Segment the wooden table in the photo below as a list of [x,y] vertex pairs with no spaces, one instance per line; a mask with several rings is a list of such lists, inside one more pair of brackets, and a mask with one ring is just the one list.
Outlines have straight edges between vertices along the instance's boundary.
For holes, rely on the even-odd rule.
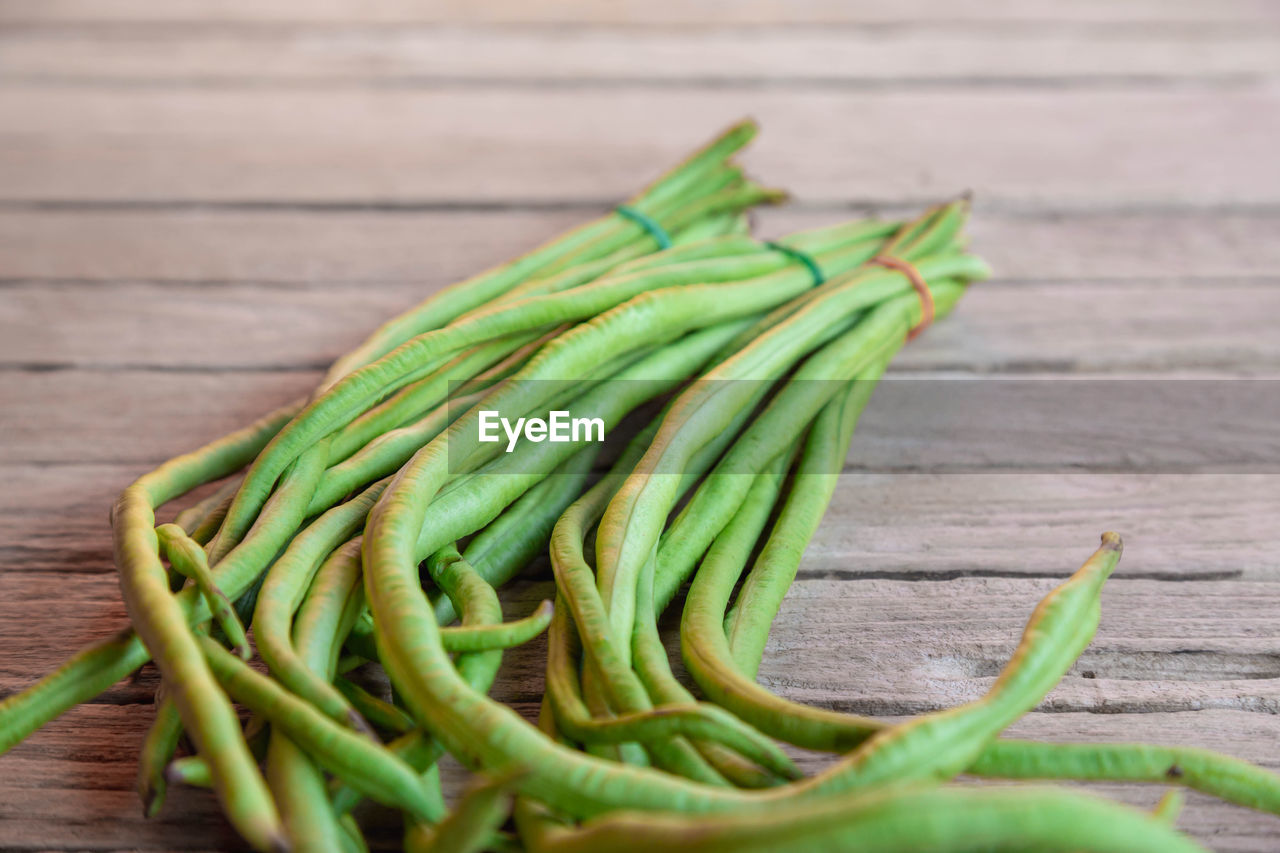
[[[1280,157],[1280,16],[1267,0],[784,2],[355,2],[13,0],[0,6],[0,660],[0,695],[20,688],[123,620],[112,571],[106,513],[113,494],[153,463],[207,440],[309,387],[325,363],[402,305],[602,210],[725,123],[750,113],[765,129],[746,161],[760,175],[794,190],[794,203],[759,218],[768,234],[866,212],[899,213],[967,188],[976,191],[975,246],[998,271],[896,363],[898,376],[1273,377],[1280,366]],[[1081,662],[1016,733],[1053,739],[1146,739],[1219,748],[1280,770],[1280,578],[1275,474],[1052,470],[1000,462],[953,472],[913,464],[909,452],[887,467],[861,464],[857,442],[847,474],[778,622],[760,678],[773,689],[823,706],[896,717],[979,696],[1009,652],[1034,601],[1088,554],[1102,529],[1122,530],[1129,550],[1105,594],[1103,627]],[[0,761],[0,849],[235,848],[207,794],[177,791],[161,820],[143,822],[132,791],[133,760],[152,712],[152,671],[61,718]],[[1218,851],[1277,850],[1279,821],[1193,795],[1180,824]],[[527,708],[540,696],[539,646],[511,655],[495,695]],[[1100,791],[1148,807],[1160,790],[1109,784]],[[547,589],[532,581],[515,589],[516,611]]]

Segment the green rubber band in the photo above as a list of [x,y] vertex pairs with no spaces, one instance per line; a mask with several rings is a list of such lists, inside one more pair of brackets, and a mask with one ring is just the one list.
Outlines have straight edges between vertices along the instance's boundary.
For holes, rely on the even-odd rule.
[[672,247],[672,241],[670,235],[658,222],[642,212],[628,205],[619,205],[614,211],[620,215],[639,225],[654,238],[659,248],[664,250]]
[[807,253],[781,243],[766,241],[766,246],[787,256],[803,264],[811,274],[813,281],[813,286],[816,287],[824,283],[826,279],[815,259]]

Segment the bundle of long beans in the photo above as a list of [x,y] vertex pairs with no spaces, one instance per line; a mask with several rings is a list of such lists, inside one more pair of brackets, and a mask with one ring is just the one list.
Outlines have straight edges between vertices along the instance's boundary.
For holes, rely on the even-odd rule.
[[[163,679],[138,769],[145,810],[156,814],[171,782],[211,787],[243,838],[258,850],[364,850],[353,808],[365,797],[403,812],[406,848],[426,850],[796,850],[1198,850],[1171,827],[1171,802],[1152,816],[1073,790],[950,785],[955,776],[1145,781],[1186,786],[1280,814],[1280,778],[1245,762],[1206,751],[1132,744],[1065,745],[1001,739],[1003,729],[1042,700],[1091,639],[1098,623],[1100,589],[1121,555],[1116,534],[1036,609],[1011,661],[983,699],[896,725],[795,704],[755,683],[770,626],[834,489],[859,417],[893,354],[929,321],[947,314],[985,265],[964,250],[965,199],[940,205],[907,222],[851,221],[764,244],[748,235],[746,209],[782,196],[747,179],[731,158],[755,133],[747,122],[731,129],[616,210],[508,263],[445,290],[391,321],[334,364],[311,396],[139,478],[114,505],[115,556],[132,627],[82,652],[40,682],[0,703],[0,749],[6,750],[76,703],[86,701],[153,659]],[[548,631],[545,697],[537,726],[487,696],[506,649]],[[546,418],[561,410],[625,439],[601,477],[595,439],[483,441],[483,418]],[[497,589],[549,552],[556,600],[505,623]],[[703,700],[673,676],[657,620],[687,583],[679,649]],[[451,811],[442,799],[437,762],[447,751],[479,773],[479,783]],[[777,742],[844,754],[829,770],[804,779]],[[156,510],[218,480],[222,484],[160,526]],[[369,675],[381,667],[395,690],[379,696]],[[268,673],[247,665],[255,647]]]

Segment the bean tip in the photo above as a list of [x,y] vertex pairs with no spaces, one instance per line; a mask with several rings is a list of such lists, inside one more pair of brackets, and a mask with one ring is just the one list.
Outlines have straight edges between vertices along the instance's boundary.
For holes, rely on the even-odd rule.
[[759,133],[760,127],[758,120],[752,116],[745,116],[724,131],[722,137],[735,136],[745,136],[744,143],[755,137]]
[[768,772],[772,773],[776,777],[783,783],[793,782],[801,780],[805,778],[804,772],[793,763],[789,762],[785,764],[778,762],[774,762],[774,766],[763,768]]
[[150,783],[139,789],[143,816],[147,819],[153,819],[160,813],[163,802],[163,796],[158,786]]
[[1122,552],[1123,548],[1123,542],[1121,537],[1118,533],[1111,531],[1107,531],[1102,534],[1101,539],[1101,549],[1111,551]]
[[781,204],[787,202],[790,197],[790,193],[785,190],[777,188],[763,188],[760,197],[760,204]]

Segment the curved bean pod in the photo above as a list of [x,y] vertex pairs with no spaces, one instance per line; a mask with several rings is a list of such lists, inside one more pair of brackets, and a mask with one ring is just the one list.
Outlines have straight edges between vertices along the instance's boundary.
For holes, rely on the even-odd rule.
[[495,338],[469,347],[424,377],[406,385],[384,400],[370,407],[333,435],[332,462],[343,461],[386,432],[405,425],[442,404],[464,383],[484,374],[489,369],[500,365],[513,355],[519,356],[527,345],[541,339],[544,333],[539,329]]
[[[611,718],[591,718],[573,673],[572,647],[565,643],[557,643],[550,647],[547,668],[547,691],[557,722],[570,737],[581,742],[616,744],[632,742],[647,744],[679,736],[704,739],[722,743],[749,758],[788,778],[795,778],[796,772],[789,759],[731,715],[713,705],[695,702],[690,698],[677,704],[655,705],[646,710],[627,712]],[[562,606],[556,613],[557,632],[567,636],[575,636],[569,621],[567,606]]]
[[[570,351],[580,356],[592,348],[591,337],[610,333],[614,325],[627,324],[627,335],[618,335],[615,347],[601,347],[597,364],[638,348],[668,341],[690,330],[749,315],[786,301],[810,287],[808,272],[796,261],[777,272],[744,281],[719,285],[692,284],[645,291],[617,305],[637,283],[621,279],[501,305],[406,342],[376,362],[349,374],[307,408],[276,436],[251,467],[221,529],[214,552],[240,537],[285,467],[303,448],[345,425],[380,398],[438,367],[441,359],[472,344],[521,331],[551,327],[570,320],[593,318],[546,345],[519,375],[525,379],[552,378],[580,375],[582,370],[563,370],[560,365]],[[497,409],[524,413],[547,401],[524,383],[509,383]],[[476,432],[470,412],[450,427],[450,431]],[[938,262],[980,271],[976,261],[950,258]],[[895,290],[892,277],[881,281],[881,285]],[[467,463],[470,453],[458,461]],[[925,274],[939,273],[930,267]]]
[[338,676],[334,682],[335,687],[358,712],[377,729],[399,735],[407,734],[416,728],[414,721],[407,713],[393,704],[373,695],[360,686],[342,676]]
[[324,513],[294,538],[266,575],[256,603],[253,623],[259,652],[274,676],[289,689],[338,722],[368,731],[367,724],[323,674],[308,665],[295,648],[291,633],[293,615],[317,572],[336,561],[356,559],[356,548],[342,545],[363,527],[369,510],[388,483],[385,479],[372,485],[355,498]]
[[[653,602],[655,560],[649,560],[638,584],[636,599],[637,614],[635,631],[632,639],[634,664],[643,684],[655,702],[685,702],[693,700],[693,696],[675,677],[671,670],[666,649],[657,631],[657,617]],[[742,755],[753,759],[763,771],[753,766],[743,766],[743,762],[725,748],[730,745],[726,740],[694,742],[708,760],[741,787],[759,788],[775,786],[785,781],[800,778],[800,774],[788,757],[771,742],[759,735],[755,728],[746,728],[767,746],[772,759],[740,750]],[[793,453],[789,450],[776,455],[760,476],[751,479],[755,481],[747,499],[747,505],[758,506],[763,516],[758,523],[764,525]],[[749,550],[755,541],[753,537],[741,539]]]
[[168,560],[171,566],[182,576],[191,580],[201,592],[214,620],[221,628],[228,642],[242,659],[248,660],[252,654],[244,628],[231,602],[214,581],[206,559],[205,551],[176,524],[164,524],[156,528],[160,556]]
[[[752,381],[722,381],[760,379],[789,368],[826,333],[859,309],[877,304],[878,286],[897,286],[900,293],[906,278],[886,279],[877,272],[859,272],[824,297],[814,300],[704,375],[703,380],[681,394],[641,465],[642,471],[624,483],[601,519],[597,547],[597,573],[614,635],[628,637],[632,633],[636,576],[658,543],[667,515],[675,503],[676,479],[647,472],[680,469],[687,458],[717,432],[728,413],[741,409],[752,390]],[[887,302],[849,333],[856,351],[879,350],[905,336],[895,330],[901,320],[910,318],[908,311],[920,312],[919,300],[913,294],[900,300],[888,295]],[[937,311],[944,313],[956,300],[964,288],[946,284],[951,273],[974,277],[984,272],[980,264],[969,266],[962,256],[926,257],[919,262],[920,272],[931,282]]]
[[[507,335],[553,327],[567,321],[592,317],[652,284],[643,282],[644,273],[626,280],[610,280],[598,286],[585,286],[561,293],[536,296],[480,311],[452,325],[412,338],[377,361],[343,377],[324,394],[314,399],[293,422],[279,432],[253,463],[228,512],[210,555],[216,558],[242,537],[283,470],[303,449],[348,424],[376,401],[438,368],[454,354],[470,346]],[[722,320],[752,312],[748,310],[728,313]],[[701,265],[696,261],[686,266]]]
[[174,522],[185,531],[198,543],[202,545],[216,532],[235,493],[239,486],[240,478],[234,478],[220,486],[215,492],[177,514]]
[[[665,648],[659,637],[652,605],[652,560],[642,574],[637,601],[637,611],[640,616],[633,641],[637,654],[635,659],[640,680],[652,697],[656,693],[659,700],[669,697],[679,702],[689,702],[694,699],[671,674]],[[720,724],[705,740],[735,751],[781,779],[798,779],[802,775],[788,756],[769,739],[717,706],[699,704],[700,708],[715,708],[713,716]],[[662,708],[656,708],[654,713],[660,713]],[[694,742],[701,750],[703,744]]]
[[787,591],[794,579],[803,553],[823,517],[836,487],[857,422],[888,362],[882,359],[865,370],[819,414],[806,440],[790,490],[761,552],[745,580],[727,620],[726,638],[737,668],[753,680],[765,648],[770,626]]
[[[313,757],[301,748],[283,731],[272,729],[267,758],[268,780],[276,794],[289,835],[296,848],[302,850],[342,850],[350,832],[339,823],[339,816],[331,804],[325,779]],[[340,563],[327,563],[322,571],[317,573],[298,612],[293,638],[300,664],[321,679],[332,679],[335,673],[337,652],[354,616],[351,603],[352,593],[359,588],[359,573]],[[428,796],[437,793],[428,787]],[[442,811],[443,803],[435,802]]]
[[488,849],[495,833],[508,816],[512,799],[511,790],[512,778],[484,779],[470,788],[454,810],[437,827],[416,826],[427,831],[407,832],[405,848],[408,853],[478,853]]
[[380,746],[334,722],[304,701],[297,698],[254,670],[210,640],[201,639],[200,649],[220,682],[239,702],[261,714],[330,771],[343,778],[377,801],[409,812],[425,820],[438,821],[443,815],[412,768]]
[[233,826],[257,849],[272,850],[285,846],[279,816],[260,773],[242,738],[238,718],[209,671],[180,603],[169,591],[168,578],[159,559],[154,510],[164,496],[161,485],[145,477],[125,490],[112,509],[116,560],[122,591],[131,620],[170,687],[170,694],[198,751],[210,764],[216,792]]
[[143,808],[144,815],[149,818],[158,816],[166,796],[168,779],[167,768],[178,745],[182,732],[181,718],[172,700],[163,696],[163,691],[158,691],[155,717],[145,739],[140,754],[137,777],[137,789]]
[[[144,664],[150,657],[140,638],[129,628],[80,651],[56,670],[29,687],[0,701],[0,755],[46,723],[72,707],[97,695]],[[302,406],[300,402],[274,411],[244,428],[214,441],[191,453],[170,460],[141,479],[154,485],[158,506],[205,483],[226,477],[246,465]],[[198,601],[198,594],[193,591],[178,597],[190,605],[193,597]],[[220,587],[229,588],[224,579],[219,579]]]
[[655,849],[695,853],[807,853],[817,850],[869,853],[965,853],[976,850],[1023,850],[1100,853],[1207,853],[1206,849],[1151,816],[1085,793],[1053,789],[1006,789],[942,788],[829,797],[741,815],[684,817],[679,815],[621,814],[594,821],[577,830],[553,830],[531,837],[531,853],[586,853],[605,849],[615,853],[646,853]]
[[1061,678],[1092,639],[1101,617],[1100,594],[1102,585],[1114,570],[1123,549],[1119,535],[1104,532],[1101,546],[1080,569],[1038,604],[1014,653],[996,681],[982,698],[961,706],[921,716],[879,732],[826,773],[816,778],[815,791],[862,790],[888,784],[949,779],[964,771],[1002,730],[1037,705]]
[[[426,772],[433,767],[444,751],[440,743],[420,729],[415,729],[398,738],[387,748],[419,772]],[[501,608],[493,608],[491,595],[484,592],[480,584],[472,582],[453,586],[454,593],[460,600],[463,623],[465,627],[475,627],[502,619]],[[460,678],[472,689],[482,693],[487,692],[497,674],[501,661],[501,650],[459,655],[456,662],[456,670]],[[352,787],[343,785],[333,792],[334,809],[341,814],[349,811],[359,800],[359,795]],[[461,573],[468,571],[468,566],[451,567],[446,579],[450,581]]]
[[[472,537],[462,554],[490,585],[500,587],[509,581],[545,548],[556,520],[560,515],[580,494],[597,455],[596,447],[588,447],[572,457],[558,469],[511,504],[496,518]],[[441,596],[434,604],[435,615],[440,625],[447,625],[454,620],[456,612],[448,596]]]
[[443,629],[447,648],[452,652],[472,653],[500,649],[508,649],[525,644],[546,630],[553,618],[554,608],[551,600],[543,600],[532,614],[523,618],[499,624],[449,628]]
[[170,784],[181,784],[193,787],[212,788],[212,781],[207,762],[198,756],[184,756],[172,760],[165,769],[165,779]]
[[[551,549],[553,566],[561,596],[581,623],[584,640],[590,646],[589,661],[600,678],[599,706],[611,705],[623,714],[619,723],[594,713],[590,696],[585,701],[578,687],[570,645],[575,634],[566,612],[549,637],[548,690],[559,726],[571,737],[587,744],[630,743],[613,737],[638,732],[657,736],[642,738],[657,764],[688,778],[721,783],[720,775],[684,739],[670,740],[666,715],[656,715],[642,683],[619,658],[607,630],[607,621],[582,549],[585,535],[623,478],[640,458],[648,438],[661,422],[661,415],[630,444],[609,475],[566,510],[553,530]],[[674,719],[677,726],[693,719],[702,719],[704,730],[720,729],[701,706],[692,705]]]
[[[322,388],[331,386],[353,370],[382,356],[404,341],[423,332],[443,325],[475,307],[485,303],[533,275],[551,273],[568,262],[588,260],[601,254],[599,248],[604,238],[621,233],[643,241],[649,240],[639,226],[610,215],[579,227],[555,240],[500,266],[445,289],[381,326],[361,345],[334,363],[321,384]],[[756,129],[752,123],[739,123],[679,164],[628,202],[642,208],[678,199],[754,137]]]

